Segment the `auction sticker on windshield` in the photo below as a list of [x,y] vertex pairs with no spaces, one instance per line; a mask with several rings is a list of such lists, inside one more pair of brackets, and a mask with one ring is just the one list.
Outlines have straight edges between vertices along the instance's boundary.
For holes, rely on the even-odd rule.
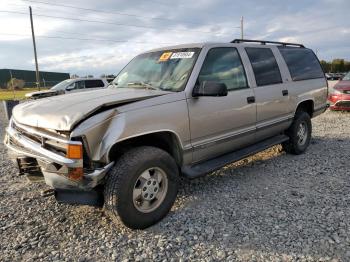
[[175,52],[177,53],[173,53],[170,58],[171,59],[181,59],[192,58],[194,54],[194,52]]
[[165,52],[160,56],[159,61],[160,62],[164,62],[168,60],[169,60],[170,56],[171,58],[172,52]]

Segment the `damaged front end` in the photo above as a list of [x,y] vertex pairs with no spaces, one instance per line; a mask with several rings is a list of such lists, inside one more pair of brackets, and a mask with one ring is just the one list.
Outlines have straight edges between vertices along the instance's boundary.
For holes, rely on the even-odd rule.
[[85,204],[100,205],[103,201],[101,194],[97,190],[99,185],[103,182],[105,176],[114,163],[112,162],[106,165],[99,163],[91,163],[87,158],[83,140],[75,139],[71,139],[56,132],[27,126],[16,122],[15,120],[11,119],[9,126],[6,130],[5,144],[11,151],[10,156],[18,165],[20,174],[35,177],[43,176],[47,184],[56,190],[55,197],[59,202]]
[[[21,173],[28,177],[33,176],[44,178],[45,182],[54,189],[56,198],[59,202],[100,205],[103,201],[101,193],[106,175],[114,164],[108,157],[108,150],[125,129],[125,114],[119,114],[118,108],[167,94],[167,91],[155,90],[144,90],[125,88],[107,88],[107,89],[57,96],[19,104],[13,110],[13,116],[6,131],[5,143],[9,150],[10,157],[15,159]],[[106,140],[112,136],[112,140]]]

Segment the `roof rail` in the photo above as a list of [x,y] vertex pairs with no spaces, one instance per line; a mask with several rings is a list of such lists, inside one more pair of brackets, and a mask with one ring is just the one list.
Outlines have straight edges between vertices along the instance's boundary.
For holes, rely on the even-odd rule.
[[282,42],[272,41],[258,40],[240,39],[235,39],[230,43],[259,43],[263,45],[269,44],[273,44],[285,46],[296,46],[302,48],[306,47],[305,46],[301,44],[293,43]]

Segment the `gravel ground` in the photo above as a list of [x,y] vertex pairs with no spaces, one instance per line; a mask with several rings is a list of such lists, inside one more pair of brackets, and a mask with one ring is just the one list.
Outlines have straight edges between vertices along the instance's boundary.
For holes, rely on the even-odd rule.
[[[52,196],[44,198],[40,196],[40,191],[48,188],[42,184],[28,184],[24,177],[16,177],[16,170],[7,158],[4,146],[0,143],[0,261],[34,260],[43,261],[126,261],[163,260],[167,261],[190,260],[215,261],[219,260],[258,261],[350,261],[350,185],[349,181],[350,169],[350,114],[346,113],[328,112],[313,120],[314,130],[312,143],[307,153],[299,156],[286,155],[277,147],[272,148],[208,176],[192,181],[182,180],[179,195],[173,210],[164,220],[149,229],[141,231],[131,231],[118,222],[113,223],[106,217],[101,209],[83,206],[58,205]],[[2,137],[6,123],[3,119],[3,112],[0,112],[0,137]]]

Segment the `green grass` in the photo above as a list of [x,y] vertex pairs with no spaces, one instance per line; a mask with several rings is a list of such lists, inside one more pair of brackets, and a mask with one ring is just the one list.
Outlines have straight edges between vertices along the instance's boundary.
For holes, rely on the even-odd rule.
[[[21,100],[25,98],[25,94],[28,93],[38,91],[38,89],[36,88],[25,88],[21,90],[16,91],[18,90],[13,91],[11,90],[0,90],[0,100]],[[42,88],[41,88],[41,90],[46,90]]]

